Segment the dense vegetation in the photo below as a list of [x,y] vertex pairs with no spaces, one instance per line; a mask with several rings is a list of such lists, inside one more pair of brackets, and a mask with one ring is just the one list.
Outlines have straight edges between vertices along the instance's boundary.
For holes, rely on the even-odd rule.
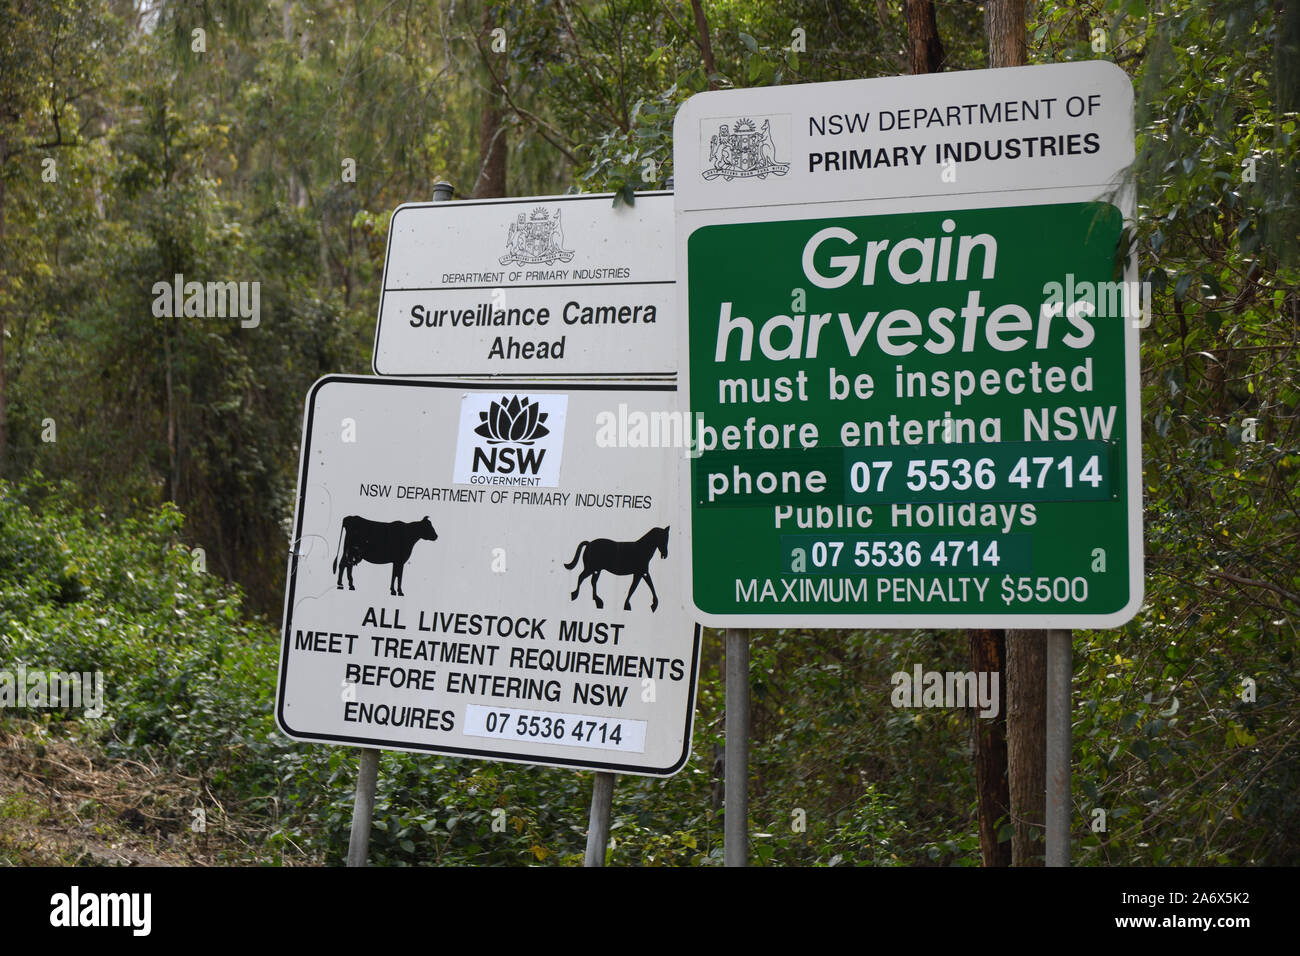
[[[244,2],[134,4],[125,0],[0,0],[0,664],[106,672],[107,716],[0,714],[0,733],[48,739],[87,731],[106,759],[133,760],[188,782],[147,826],[184,835],[192,807],[205,807],[227,860],[338,862],[347,841],[355,752],[287,742],[272,725],[279,606],[303,395],[321,373],[367,370],[388,211],[447,178],[469,193],[489,172],[482,130],[506,146],[501,168],[509,194],[660,187],[670,174],[673,110],[696,90],[904,73],[906,23],[887,3],[706,2],[710,42],[701,44],[691,4],[645,0],[535,4]],[[1111,57],[1132,75],[1139,95],[1139,256],[1156,294],[1142,357],[1148,575],[1144,609],[1125,629],[1075,633],[1075,858],[1082,863],[1300,863],[1300,674],[1295,616],[1300,609],[1300,411],[1297,123],[1300,119],[1300,16],[1295,5],[1251,0],[1030,4],[1030,61]],[[968,714],[891,708],[889,674],[922,660],[929,669],[965,669],[960,634],[785,631],[756,634],[751,672],[755,696],[752,805],[755,859],[779,864],[979,864]],[[386,863],[571,863],[581,858],[591,775],[386,752],[382,758],[372,859]],[[721,642],[707,635],[692,763],[668,782],[621,777],[615,793],[612,863],[689,864],[720,861]],[[151,286],[176,273],[260,281],[262,322],[155,317]],[[983,10],[973,3],[936,4],[948,70],[984,66]],[[506,30],[506,50],[492,52],[489,30]],[[807,50],[791,49],[794,29],[806,30]],[[492,831],[493,810],[505,810],[505,833]]]

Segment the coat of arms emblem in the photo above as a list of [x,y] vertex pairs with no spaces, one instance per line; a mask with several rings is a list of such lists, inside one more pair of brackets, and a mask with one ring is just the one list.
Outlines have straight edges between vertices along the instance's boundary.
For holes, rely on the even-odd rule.
[[521,212],[509,228],[506,254],[498,260],[503,266],[510,263],[527,264],[551,264],[558,260],[567,263],[573,258],[574,251],[564,249],[564,240],[561,223],[561,210],[556,208],[552,218],[544,207],[536,207],[528,217]]
[[711,137],[709,157],[712,167],[703,172],[704,179],[711,181],[721,176],[726,180],[754,177],[765,179],[769,174],[781,176],[788,172],[791,164],[778,162],[769,120],[764,120],[761,128],[756,128],[753,120],[742,118],[736,121],[733,130],[724,124],[719,127],[718,133]]

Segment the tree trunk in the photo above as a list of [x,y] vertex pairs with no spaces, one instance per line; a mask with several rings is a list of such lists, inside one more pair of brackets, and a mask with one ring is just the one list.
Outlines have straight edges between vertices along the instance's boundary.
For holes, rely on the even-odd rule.
[[172,339],[171,328],[176,322],[168,319],[169,326],[164,335],[166,418],[167,440],[169,459],[168,500],[178,504],[179,467],[178,424],[173,376]]
[[986,28],[988,40],[988,67],[995,68],[1026,65],[1026,41],[1025,0],[989,0],[986,6]]
[[[3,476],[7,450],[7,387],[5,341],[6,319],[2,303],[0,303],[0,476]],[[0,174],[0,252],[2,252],[5,235],[5,202],[6,198],[4,177]],[[0,254],[0,301],[4,296],[5,277],[3,272],[5,261],[4,256]],[[7,137],[0,132],[0,161],[7,155]]]
[[[5,316],[0,308],[0,477],[4,476],[4,468],[7,450],[7,379],[5,367],[6,360],[4,339],[6,328]],[[0,281],[4,281],[1,276]]]
[[1300,4],[1293,1],[1282,4],[1278,16],[1277,38],[1275,45],[1275,65],[1276,77],[1274,83],[1275,113],[1300,111],[1300,31]]
[[[1283,153],[1279,151],[1279,164],[1269,164],[1272,168],[1268,176],[1271,200],[1277,212],[1269,217],[1265,230],[1264,245],[1276,250],[1283,265],[1294,266],[1299,254],[1295,237],[1300,228],[1300,215],[1296,208],[1296,184],[1300,171],[1300,162],[1294,159],[1282,160]],[[1275,116],[1300,111],[1300,1],[1290,0],[1276,9],[1277,27],[1274,88]],[[1282,140],[1274,139],[1280,146]]]
[[697,42],[701,51],[702,61],[707,79],[707,89],[712,90],[718,89],[718,85],[713,78],[716,73],[716,67],[707,19],[700,0],[692,0],[692,6],[697,33]]
[[1013,826],[1012,849],[1012,866],[1042,866],[1046,803],[1046,632],[1035,630],[1008,630],[1006,639],[1008,772],[1010,791],[1010,809]]
[[[505,113],[502,94],[493,84],[492,71],[486,71],[488,75],[488,90],[485,95],[480,124],[479,173],[472,192],[472,198],[502,198],[506,196],[507,154],[506,128],[504,123]],[[503,56],[490,52],[492,24],[491,7],[485,7],[481,21],[479,41],[485,56]],[[502,66],[501,74],[503,83],[505,74]]]
[[[993,718],[980,718],[971,712],[977,798],[977,809],[981,854],[984,866],[1011,866],[1011,843],[998,840],[999,822],[1009,818],[1010,802],[1007,777],[1007,740],[1005,694],[999,693],[999,712]],[[945,52],[938,34],[933,0],[907,0],[905,10],[909,47],[909,70],[915,75],[942,71]],[[1002,630],[972,630],[968,632],[970,669],[975,673],[987,673],[1004,690],[1005,636]]]
[[932,0],[906,0],[905,9],[909,47],[909,71],[915,75],[939,72],[943,70],[945,53],[937,31],[935,8]]
[[1005,632],[1001,630],[972,630],[968,632],[971,670],[976,673],[989,673],[990,681],[997,680],[999,689],[999,710],[992,718],[980,717],[972,710],[980,848],[984,866],[1006,867],[1012,865],[1012,842],[999,842],[999,822],[1009,820],[1011,804],[1008,781],[1007,721],[1005,668],[1006,652]]
[[[1043,631],[1009,630],[1006,634],[1006,669],[1005,692],[1008,778],[1013,832],[1011,852],[1013,866],[1042,865],[1042,841],[1046,807],[1046,636]],[[989,67],[996,68],[1026,65],[1026,33],[1025,0],[990,0],[986,7]]]
[[501,198],[506,196],[507,153],[506,131],[504,123],[504,111],[501,106],[499,94],[489,93],[482,110],[480,128],[480,171],[473,193],[473,198]]

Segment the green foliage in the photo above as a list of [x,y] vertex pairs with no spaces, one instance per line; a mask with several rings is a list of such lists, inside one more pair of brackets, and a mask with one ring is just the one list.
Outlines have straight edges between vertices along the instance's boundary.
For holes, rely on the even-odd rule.
[[[246,838],[245,862],[342,861],[357,763],[352,750],[290,743],[273,726],[278,630],[254,612],[278,613],[303,395],[322,372],[365,370],[390,210],[447,177],[467,195],[478,180],[484,104],[502,107],[513,195],[607,189],[625,201],[669,181],[675,109],[695,91],[905,73],[906,26],[897,5],[706,2],[712,63],[708,66],[690,3],[635,0],[551,3],[162,3],[149,30],[107,0],[0,1],[0,335],[6,379],[0,493],[0,663],[105,672],[108,714],[90,725],[113,754],[186,773]],[[1124,629],[1075,633],[1075,857],[1084,864],[1292,864],[1300,861],[1300,666],[1298,662],[1300,414],[1298,229],[1300,25],[1294,6],[1255,0],[1099,0],[1083,4],[1031,4],[1030,60],[1111,59],[1132,75],[1137,90],[1139,219],[1130,238],[1153,292],[1151,325],[1141,333],[1147,572],[1144,611]],[[753,636],[752,858],[766,865],[970,865],[977,864],[970,714],[891,707],[889,675],[911,668],[966,670],[961,634],[772,631]],[[382,756],[371,861],[384,864],[574,865],[582,860],[590,774],[388,752]],[[615,865],[721,865],[723,820],[721,636],[707,631],[691,762],[671,780],[618,778],[608,862]],[[190,279],[260,282],[262,324],[153,316],[152,284],[180,272]],[[936,4],[949,70],[984,66],[983,12],[977,3]],[[207,31],[207,53],[190,49],[196,28]],[[493,52],[487,30],[500,26],[507,43]],[[0,813],[27,814],[16,797]]]
[[[1136,73],[1139,135],[1137,248],[1143,277],[1152,287],[1151,325],[1142,332],[1147,574],[1144,612],[1121,631],[1078,634],[1076,642],[1076,778],[1082,791],[1077,829],[1086,860],[1112,864],[1295,863],[1300,811],[1284,794],[1300,777],[1295,717],[1300,688],[1295,660],[1300,589],[1295,502],[1300,445],[1298,372],[1295,360],[1300,303],[1297,219],[1294,58],[1278,59],[1288,40],[1284,21],[1269,4],[1243,0],[1222,5],[1174,3],[1147,10],[1140,4],[1107,4],[1108,54]],[[1089,56],[1085,35],[1060,7],[1047,15],[1043,44],[1061,56]],[[1093,830],[1094,810],[1106,811],[1106,830]]]
[[[575,180],[584,191],[613,191],[625,200],[627,190],[664,188],[672,171],[672,125],[677,107],[691,95],[707,89],[743,88],[894,74],[907,68],[898,48],[907,36],[901,13],[880,8],[875,11],[828,9],[822,3],[802,2],[769,6],[745,3],[707,4],[713,70],[706,69],[690,4],[625,0],[594,5],[589,14],[574,17],[576,41],[559,43],[560,55],[547,64],[550,85],[564,94],[549,98],[561,128],[585,130],[586,138],[574,146],[585,166]],[[969,38],[978,36],[977,12],[970,5],[946,4],[941,7],[941,28],[952,31],[947,47],[949,69],[981,66],[981,45]],[[542,44],[566,33],[564,25],[534,24],[535,43]],[[593,90],[593,76],[606,79],[601,90]],[[608,34],[611,29],[619,34],[616,44]],[[796,29],[804,30],[802,40],[796,41]]]

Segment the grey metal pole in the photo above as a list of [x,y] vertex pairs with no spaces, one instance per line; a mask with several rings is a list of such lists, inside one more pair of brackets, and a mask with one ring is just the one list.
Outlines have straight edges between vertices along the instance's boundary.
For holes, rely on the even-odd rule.
[[[361,748],[346,866],[351,867],[362,867],[366,864],[377,781],[379,751],[375,749]],[[446,201],[452,199],[455,190],[451,183],[440,181],[433,186],[433,201]]]
[[1055,867],[1068,867],[1070,863],[1071,782],[1070,778],[1071,730],[1072,633],[1068,630],[1048,630],[1046,634],[1046,781],[1047,787],[1045,865]]
[[729,867],[747,867],[748,817],[748,769],[750,698],[749,671],[749,629],[728,628],[726,632],[725,745],[724,864]]
[[615,775],[611,772],[596,772],[594,780],[584,867],[600,867],[604,865],[610,830],[610,817]]
[[377,779],[379,750],[364,747],[360,752],[360,759],[346,866],[351,867],[362,867],[366,866]]

